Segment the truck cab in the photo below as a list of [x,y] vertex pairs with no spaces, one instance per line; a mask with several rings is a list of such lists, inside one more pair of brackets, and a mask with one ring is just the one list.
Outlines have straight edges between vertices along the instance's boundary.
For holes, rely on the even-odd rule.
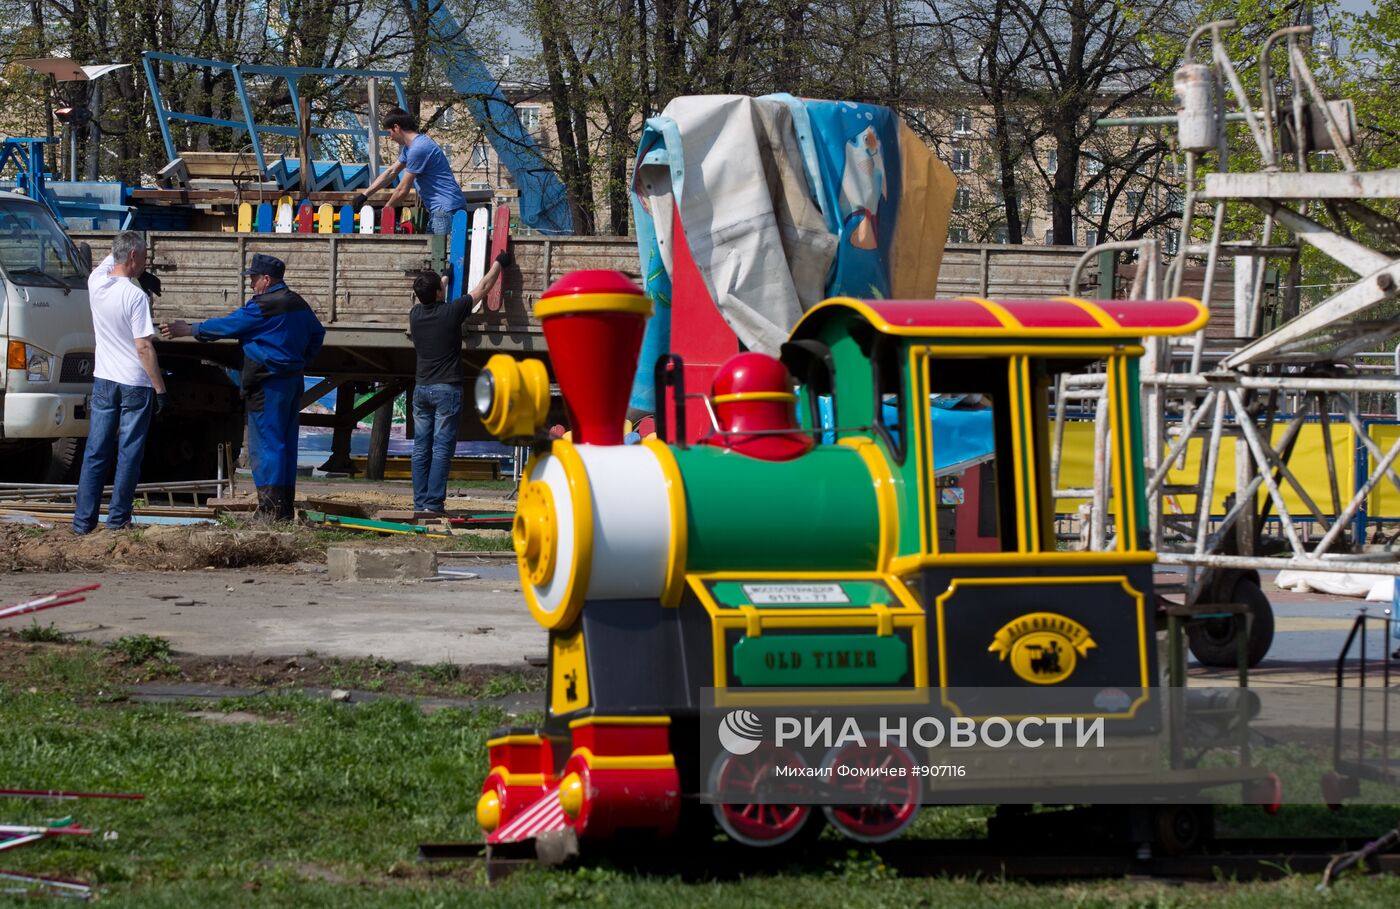
[[56,481],[70,479],[81,459],[82,447],[89,428],[88,400],[92,389],[95,342],[87,293],[88,264],[45,206],[18,193],[0,192],[0,342],[4,343],[5,357],[0,367],[0,481]]

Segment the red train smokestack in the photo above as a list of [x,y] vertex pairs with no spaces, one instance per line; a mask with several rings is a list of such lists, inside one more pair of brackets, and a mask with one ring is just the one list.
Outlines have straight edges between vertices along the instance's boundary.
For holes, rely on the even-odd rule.
[[652,314],[652,302],[623,273],[605,270],[572,271],[553,284],[535,305],[535,316],[541,321],[557,380],[569,412],[574,442],[583,444],[621,445],[627,405],[647,318]]

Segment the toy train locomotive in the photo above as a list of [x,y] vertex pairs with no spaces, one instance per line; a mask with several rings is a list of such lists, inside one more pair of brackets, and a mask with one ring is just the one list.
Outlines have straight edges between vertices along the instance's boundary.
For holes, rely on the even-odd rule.
[[[624,415],[650,301],[620,273],[578,271],[557,282],[536,304],[570,420],[571,439],[544,437],[550,380],[541,362],[494,356],[476,386],[476,405],[488,430],[502,439],[533,440],[512,531],[525,601],[550,638],[546,720],[542,728],[508,729],[489,740],[490,768],[476,814],[490,844],[523,841],[567,826],[583,841],[631,830],[676,834],[705,779],[741,774],[746,757],[728,754],[714,767],[697,766],[701,689],[725,706],[758,703],[762,690],[858,690],[897,702],[955,688],[1076,686],[1092,691],[1152,691],[1158,682],[1153,584],[1147,538],[1137,373],[1143,337],[1194,333],[1208,316],[1198,301],[983,300],[895,301],[826,300],[804,314],[778,359],[750,351],[728,361],[697,404],[710,412],[715,429],[696,445],[661,440],[686,399],[664,357],[659,369],[658,437],[623,445]],[[1117,530],[1108,552],[1059,551],[1053,526],[1048,395],[1056,376],[1095,364],[1107,370],[1110,416],[1106,463]],[[996,551],[957,553],[939,522],[939,501],[948,484],[932,468],[939,437],[927,401],[974,399],[990,409],[996,446],[994,491],[980,515]],[[715,805],[714,818],[729,837],[752,846],[782,843],[822,814],[808,805],[768,806],[757,792],[751,804]],[[850,838],[873,842],[897,835],[918,810],[918,792],[880,812],[824,809],[831,823]],[[1101,757],[1081,769],[1086,786],[1104,786],[1147,761],[1159,744],[1149,740],[1139,755]],[[1099,709],[1110,721],[1131,721],[1144,698]]]

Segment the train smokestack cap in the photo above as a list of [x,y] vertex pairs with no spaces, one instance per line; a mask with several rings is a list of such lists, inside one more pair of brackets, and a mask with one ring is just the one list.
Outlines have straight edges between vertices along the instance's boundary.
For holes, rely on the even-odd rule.
[[652,314],[652,302],[624,273],[607,270],[581,270],[564,275],[545,292],[535,305],[535,316],[541,321],[555,374],[568,409],[575,442],[582,444],[617,445],[623,442],[624,419],[647,318]]

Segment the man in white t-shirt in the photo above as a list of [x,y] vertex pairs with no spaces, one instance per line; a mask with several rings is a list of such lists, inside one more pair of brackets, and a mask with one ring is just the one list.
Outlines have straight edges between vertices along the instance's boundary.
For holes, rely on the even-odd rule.
[[136,282],[145,270],[146,246],[141,234],[127,230],[114,237],[111,254],[92,270],[88,283],[91,313],[96,342],[93,389],[90,401],[90,427],[83,462],[72,527],[76,534],[86,534],[96,527],[104,487],[111,479],[113,488],[107,519],[108,529],[120,529],[130,525],[132,506],[148,431],[153,417],[166,408],[166,388],[156,357],[149,298]]

